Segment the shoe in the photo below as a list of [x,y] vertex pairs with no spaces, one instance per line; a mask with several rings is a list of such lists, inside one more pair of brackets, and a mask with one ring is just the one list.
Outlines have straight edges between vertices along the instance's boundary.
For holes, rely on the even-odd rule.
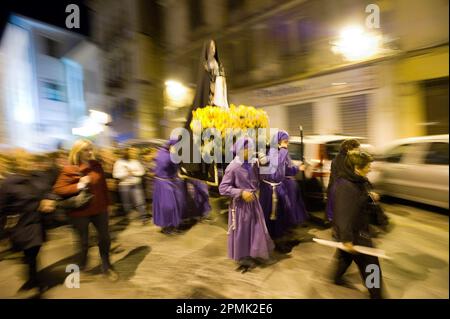
[[103,273],[106,278],[110,281],[113,282],[117,282],[119,280],[119,276],[118,273],[111,269],[109,269]]
[[323,227],[328,228],[330,228],[332,225],[330,221],[326,220],[324,221],[323,222]]
[[334,280],[334,284],[337,285],[344,285],[346,282],[341,278],[337,278],[335,279]]
[[40,289],[37,287],[32,287],[34,288],[26,289],[21,289],[16,293],[15,298],[20,299],[29,299],[38,298],[40,295]]
[[245,258],[244,258],[239,261],[240,267],[236,270],[240,271],[239,270],[243,273],[244,273],[252,269],[256,268],[257,264],[257,263],[253,258],[249,257]]
[[248,272],[251,267],[248,265],[241,265],[235,270],[240,272],[242,273],[244,273]]
[[290,252],[291,251],[288,246],[284,243],[281,244],[279,243],[275,245],[275,251],[276,251],[282,254],[286,254]]
[[250,271],[251,270],[256,268],[256,263],[252,263],[254,264],[247,265],[243,265],[243,268],[241,272],[243,274]]
[[383,295],[380,293],[371,293],[370,295],[370,299],[385,299]]
[[250,270],[250,266],[243,266],[242,270],[241,271],[242,275],[243,274],[247,272]]
[[169,227],[164,227],[161,229],[161,233],[168,235],[171,235],[173,233],[173,229]]
[[38,287],[39,291],[39,297],[42,297],[43,294],[47,292],[50,288],[50,287],[46,285],[42,285]]
[[354,287],[351,283],[346,280],[345,280],[342,278],[337,278],[339,279],[334,279],[334,284],[340,286],[348,288],[354,288]]

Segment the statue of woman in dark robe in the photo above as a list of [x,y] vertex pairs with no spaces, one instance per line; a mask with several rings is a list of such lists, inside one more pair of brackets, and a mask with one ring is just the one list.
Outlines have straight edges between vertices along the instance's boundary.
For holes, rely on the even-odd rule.
[[[204,43],[201,55],[200,60],[196,91],[192,106],[188,115],[185,127],[192,133],[190,126],[192,119],[192,112],[198,108],[202,108],[208,106],[215,106],[224,108],[228,108],[227,92],[224,68],[220,60],[215,40],[209,40]],[[218,185],[218,173],[216,164],[207,164],[203,162],[201,163],[182,163],[181,168],[182,176],[186,176],[196,178],[214,184]],[[199,141],[195,141],[191,140],[191,153],[194,148],[200,146]]]
[[220,60],[216,44],[214,40],[209,40],[204,43],[201,55],[197,82],[196,92],[191,109],[189,113],[186,125],[189,127],[192,117],[192,111],[198,108],[202,108],[209,105],[228,108],[227,92],[224,68]]

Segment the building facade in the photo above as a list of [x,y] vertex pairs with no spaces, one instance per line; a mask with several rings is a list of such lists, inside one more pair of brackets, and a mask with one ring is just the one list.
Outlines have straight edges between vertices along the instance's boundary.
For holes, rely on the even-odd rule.
[[72,133],[72,129],[80,125],[88,114],[88,108],[101,108],[103,102],[101,88],[92,92],[92,86],[87,84],[97,82],[99,74],[95,68],[98,55],[93,46],[84,37],[72,32],[25,17],[13,14],[10,18],[2,38],[1,53],[1,113],[2,118],[1,143],[22,148],[39,151],[56,149],[59,145],[69,147],[72,141],[76,138]]
[[132,138],[152,138],[161,136],[163,104],[163,76],[164,66],[161,60],[163,53],[159,40],[160,34],[159,21],[160,17],[159,4],[155,1],[133,0],[125,2],[114,0],[92,0],[89,5],[93,12],[92,17],[92,40],[100,47],[102,54],[102,66],[104,77],[105,93],[107,97],[107,111],[112,117],[113,138],[120,142]]
[[[424,2],[419,0],[379,1],[371,2],[379,8],[379,25],[369,24],[372,11],[365,12],[369,2],[356,0],[278,1],[227,1],[223,0],[197,1],[165,1],[166,44],[168,52],[166,60],[167,77],[176,79],[190,88],[194,87],[201,47],[205,39],[214,38],[217,42],[220,55],[226,71],[230,103],[262,106],[269,114],[271,126],[287,129],[293,134],[298,134],[298,126],[302,125],[306,134],[342,134],[364,136],[374,145],[380,145],[397,138],[419,135],[448,133],[448,110],[444,105],[448,96],[448,2],[437,0]],[[382,39],[377,52],[371,56],[352,62],[333,51],[333,44],[338,39],[340,31],[350,25],[360,25],[365,32],[381,35]],[[166,118],[178,118],[189,111],[189,104],[183,106],[166,112]],[[354,37],[349,45],[352,50],[358,50],[358,39]]]

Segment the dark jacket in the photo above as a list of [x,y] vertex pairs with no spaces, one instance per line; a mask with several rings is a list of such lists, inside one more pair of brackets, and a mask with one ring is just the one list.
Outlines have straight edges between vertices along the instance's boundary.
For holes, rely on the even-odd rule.
[[333,204],[335,193],[334,184],[340,173],[345,171],[345,163],[346,153],[340,152],[333,160],[331,164],[330,175],[327,191],[326,215],[329,221],[332,221],[334,217],[333,209],[334,203]]
[[16,215],[18,220],[17,225],[5,231],[10,238],[15,249],[22,250],[42,245],[45,239],[45,235],[43,223],[43,215],[38,210],[41,200],[46,199],[56,199],[55,195],[51,193],[52,187],[55,180],[55,176],[47,173],[35,173],[29,176],[14,174],[7,177],[0,186],[0,217],[2,221],[0,228],[4,226],[8,216]]
[[344,170],[339,173],[335,181],[335,192],[333,206],[334,217],[333,222],[337,241],[345,242],[352,242],[356,245],[373,246],[369,234],[369,226],[368,205],[369,201],[368,188],[370,185],[367,178],[360,176],[353,172],[348,168],[344,167]]
[[329,183],[328,186],[328,190],[330,190],[332,186],[339,174],[339,172],[343,172],[346,170],[345,166],[345,162],[346,154],[340,152],[333,160],[331,164],[330,173]]

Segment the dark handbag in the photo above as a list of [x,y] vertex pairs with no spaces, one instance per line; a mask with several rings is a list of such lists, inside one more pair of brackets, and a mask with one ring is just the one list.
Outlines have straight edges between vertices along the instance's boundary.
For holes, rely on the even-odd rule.
[[389,223],[389,220],[387,216],[382,208],[372,197],[370,193],[370,189],[367,184],[365,186],[369,199],[369,201],[367,205],[367,211],[369,218],[369,223],[373,225],[386,227]]
[[76,195],[69,198],[58,201],[58,203],[57,207],[61,209],[67,210],[67,211],[80,209],[86,207],[94,196],[87,188],[84,188]]
[[367,206],[369,217],[369,223],[373,225],[380,226],[386,226],[390,223],[387,216],[379,204],[372,202],[367,205]]
[[21,214],[9,214],[11,215],[6,215],[1,218],[0,219],[0,229],[6,232],[12,230],[16,227],[19,222],[21,216],[19,215]]

